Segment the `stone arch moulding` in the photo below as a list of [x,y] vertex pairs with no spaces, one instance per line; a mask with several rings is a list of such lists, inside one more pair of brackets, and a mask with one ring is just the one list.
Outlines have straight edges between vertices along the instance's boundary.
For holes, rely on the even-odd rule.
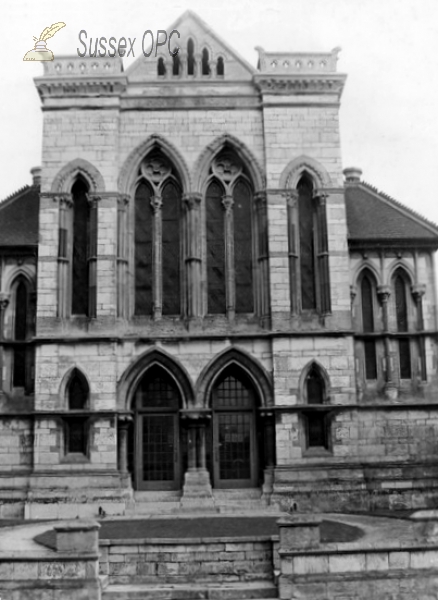
[[59,397],[61,400],[62,406],[64,409],[68,409],[68,404],[67,389],[70,382],[75,371],[79,372],[86,382],[88,387],[88,403],[91,408],[92,393],[91,390],[91,384],[85,370],[82,365],[75,364],[69,367],[62,377],[59,389]]
[[78,158],[71,161],[60,170],[53,180],[51,188],[51,193],[70,192],[75,179],[78,175],[82,176],[88,184],[90,192],[101,192],[105,191],[105,185],[103,177],[97,168],[88,161],[82,158]]
[[120,410],[130,410],[134,394],[138,384],[145,373],[151,367],[156,365],[168,372],[175,382],[180,392],[183,402],[183,408],[189,408],[194,406],[194,401],[195,397],[192,383],[189,374],[179,361],[158,347],[148,350],[134,359],[132,363],[127,367],[118,384],[117,389],[117,408]]
[[255,156],[244,143],[234,136],[230,134],[223,134],[208,145],[204,149],[199,156],[194,166],[192,176],[194,187],[193,191],[203,194],[203,188],[208,177],[208,173],[210,165],[213,159],[224,147],[228,146],[235,151],[250,173],[255,192],[262,191],[265,187],[265,179],[264,172]]
[[118,191],[123,194],[130,194],[133,186],[137,171],[141,162],[152,149],[159,149],[171,161],[179,176],[183,190],[183,194],[191,191],[191,181],[188,167],[181,153],[174,145],[161,135],[153,134],[134,149],[130,153],[124,162],[119,174],[118,183]]
[[321,375],[324,382],[324,399],[325,401],[329,400],[330,396],[330,380],[327,371],[323,365],[316,359],[311,359],[305,366],[302,370],[299,380],[299,391],[301,403],[306,403],[307,401],[305,390],[305,384],[307,377],[310,372],[312,368],[317,367],[316,368]]
[[382,284],[381,277],[379,272],[377,268],[371,263],[365,262],[361,262],[356,268],[353,275],[353,285],[358,286],[363,276],[366,271],[370,272],[373,277],[374,277],[376,285],[378,286]]
[[246,351],[238,348],[225,349],[221,354],[211,360],[202,371],[198,379],[196,392],[198,405],[206,407],[208,406],[211,389],[219,376],[225,368],[233,364],[241,368],[245,371],[258,393],[262,407],[273,406],[274,401],[271,378],[258,360],[253,357]]
[[30,265],[21,265],[21,266],[11,269],[10,273],[8,273],[4,283],[4,289],[6,294],[10,294],[17,281],[20,277],[24,278],[28,286],[31,293],[36,291],[36,275],[34,271],[34,267]]
[[408,281],[409,285],[413,285],[415,281],[415,275],[411,267],[404,261],[397,258],[390,264],[387,271],[388,275],[387,281],[387,285],[391,285],[393,281],[395,273],[399,270],[402,271],[403,275]]
[[332,181],[327,171],[320,162],[313,158],[305,155],[302,155],[290,161],[281,174],[279,184],[280,189],[296,189],[299,181],[304,172],[308,173],[313,179],[315,189],[324,188],[332,186]]

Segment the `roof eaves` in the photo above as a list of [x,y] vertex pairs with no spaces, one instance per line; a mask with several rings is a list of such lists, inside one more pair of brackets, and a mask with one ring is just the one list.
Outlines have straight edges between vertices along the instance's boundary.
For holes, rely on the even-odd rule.
[[391,205],[408,217],[430,230],[436,235],[438,235],[438,225],[423,216],[419,213],[388,195],[365,181],[361,181],[358,185],[358,187],[362,187],[376,196],[388,204]]

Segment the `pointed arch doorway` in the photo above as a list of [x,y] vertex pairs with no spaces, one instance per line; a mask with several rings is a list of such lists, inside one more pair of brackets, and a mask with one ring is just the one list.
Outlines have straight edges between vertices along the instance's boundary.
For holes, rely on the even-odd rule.
[[223,370],[214,384],[211,393],[212,422],[208,432],[207,460],[212,478],[213,488],[235,488],[256,487],[260,481],[259,465],[262,464],[260,454],[263,446],[261,438],[257,409],[258,400],[256,392],[252,383],[244,370],[235,365],[230,365]]
[[173,377],[161,366],[153,365],[143,375],[134,394],[134,468],[135,486],[137,490],[175,490],[181,487],[183,457],[182,450],[179,411],[181,407],[181,393]]

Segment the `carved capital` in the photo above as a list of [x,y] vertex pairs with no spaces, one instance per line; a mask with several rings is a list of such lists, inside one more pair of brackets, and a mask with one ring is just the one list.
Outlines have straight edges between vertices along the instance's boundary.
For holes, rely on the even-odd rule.
[[356,296],[357,294],[357,287],[353,285],[350,285],[350,294],[351,304],[353,304]]
[[128,205],[130,200],[130,196],[125,194],[123,195],[119,195],[117,199],[117,203],[119,208],[124,209]]
[[234,200],[232,196],[230,195],[224,195],[222,199],[222,203],[227,213],[230,213],[234,205]]
[[10,301],[9,296],[9,294],[2,294],[4,293],[0,294],[0,311],[4,311],[7,307],[8,306]]
[[255,204],[258,209],[262,209],[266,207],[267,203],[267,196],[266,191],[258,191],[254,196],[254,200]]
[[318,201],[320,205],[325,206],[326,204],[327,199],[330,195],[325,191],[316,189],[313,193],[313,198]]
[[87,193],[86,195],[89,205],[93,207],[102,199],[100,195],[95,193]]
[[288,190],[281,195],[285,195],[287,205],[292,208],[296,207],[298,200],[298,191],[293,189],[289,190]]
[[54,196],[53,199],[54,202],[58,203],[61,208],[70,209],[73,205],[73,201],[72,194],[68,193],[64,193],[66,194],[62,194]]
[[151,197],[150,204],[155,214],[161,210],[162,206],[162,197],[158,195],[155,195]]
[[387,303],[389,298],[391,294],[391,287],[386,285],[379,285],[377,288],[377,293],[381,302],[383,303]]
[[188,194],[184,194],[182,199],[188,211],[189,210],[198,209],[200,205],[202,199],[202,195],[198,193],[186,193]]
[[416,302],[420,301],[426,291],[426,285],[424,284],[416,284],[411,287],[412,294]]

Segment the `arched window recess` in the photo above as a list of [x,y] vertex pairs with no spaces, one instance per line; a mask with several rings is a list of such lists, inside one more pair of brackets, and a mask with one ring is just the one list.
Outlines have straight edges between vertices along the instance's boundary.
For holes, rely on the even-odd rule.
[[232,149],[226,147],[213,159],[210,169],[210,173],[206,183],[207,254],[207,313],[212,314],[225,314],[232,320],[236,313],[253,313],[255,308],[254,295],[254,279],[255,263],[253,255],[254,249],[253,244],[256,218],[253,206],[253,185],[244,164]]
[[[410,291],[411,287],[411,282],[409,277],[404,269],[400,267],[395,271],[392,279],[392,283],[395,313],[396,330],[399,335],[398,340],[399,375],[401,379],[411,379],[412,375],[412,346],[410,338],[408,334],[411,329],[409,316],[411,305]],[[419,347],[420,361],[421,363],[421,347]]]
[[35,351],[33,346],[29,344],[35,329],[35,315],[36,311],[34,289],[30,281],[24,275],[19,275],[12,284],[11,291],[12,327],[12,388],[18,389],[22,388],[26,394],[32,393],[34,386],[34,375]]
[[176,170],[169,159],[158,148],[154,148],[139,165],[135,187],[134,217],[135,240],[135,301],[134,314],[138,316],[152,316],[159,319],[162,315],[181,315],[181,242],[182,238],[181,227],[181,203],[182,189]]
[[73,455],[79,457],[87,457],[88,453],[89,423],[89,419],[87,415],[81,414],[89,410],[89,386],[87,380],[80,370],[76,368],[71,373],[65,392],[66,394],[66,406],[67,410],[64,416],[64,450],[66,456]]
[[330,421],[328,399],[328,385],[327,378],[320,367],[316,363],[312,363],[305,374],[303,379],[301,392],[303,401],[307,406],[303,411],[303,418],[305,445],[304,450],[311,451],[316,451],[320,450],[325,451],[329,450],[330,444]]
[[326,194],[317,190],[312,175],[304,170],[299,179],[295,190],[291,190],[288,196],[289,259],[291,310],[294,315],[304,311],[313,311],[323,315],[331,312],[330,280],[329,273],[329,255],[326,210]]

